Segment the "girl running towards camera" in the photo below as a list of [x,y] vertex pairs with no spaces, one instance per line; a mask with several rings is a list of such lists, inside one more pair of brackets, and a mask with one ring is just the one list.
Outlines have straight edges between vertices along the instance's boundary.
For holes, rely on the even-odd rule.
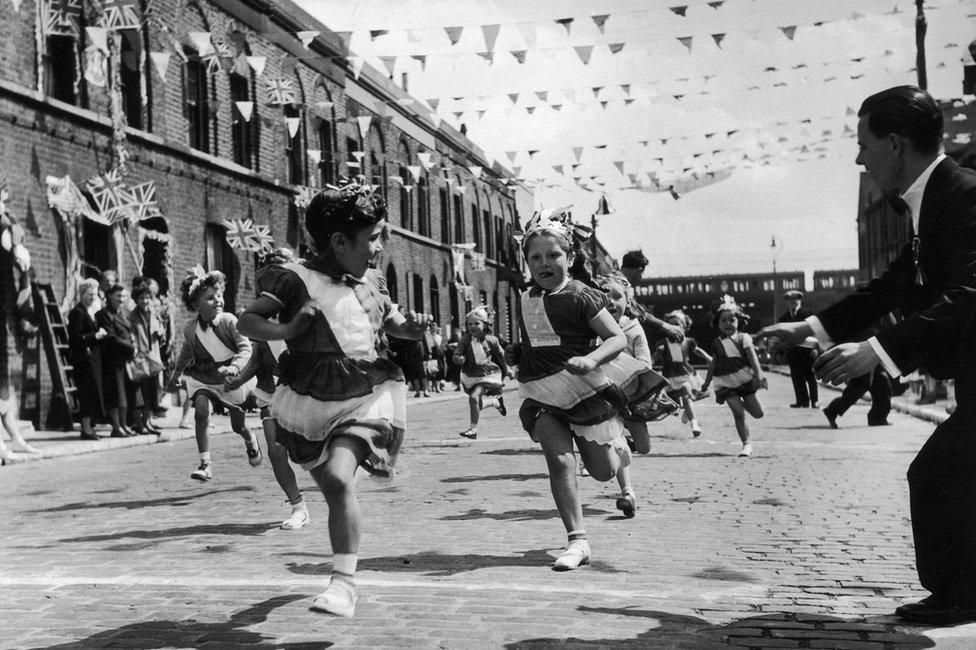
[[[356,179],[338,188],[330,187],[317,194],[306,209],[305,226],[319,255],[311,260],[266,267],[258,277],[263,294],[241,317],[241,332],[257,340],[285,340],[287,349],[279,361],[279,379],[269,414],[278,422],[277,439],[287,448],[291,459],[310,471],[324,495],[329,508],[328,527],[333,556],[333,570],[329,587],[310,603],[313,611],[345,616],[354,616],[356,602],[355,573],[357,568],[361,516],[355,490],[355,473],[360,466],[374,475],[390,476],[402,443],[405,423],[406,388],[401,368],[387,357],[380,333],[411,339],[422,337],[431,317],[413,313],[401,314],[384,289],[381,276],[369,265],[382,250],[387,232],[385,199]],[[311,325],[289,326],[310,317]],[[286,325],[271,321],[277,314]]]
[[742,457],[749,457],[753,452],[746,413],[757,419],[764,417],[763,408],[756,395],[759,388],[767,389],[767,381],[761,369],[751,335],[738,331],[739,321],[745,315],[735,302],[727,302],[719,306],[713,319],[713,326],[721,332],[721,336],[713,340],[713,356],[702,390],[706,390],[714,377],[716,401],[720,404],[727,403],[733,415],[737,432],[742,443],[742,448],[738,455]]
[[[692,357],[696,356],[710,364],[713,358],[699,347],[694,339],[686,335],[680,343],[665,340],[656,348],[654,357],[662,361],[662,373],[669,385],[668,393],[674,399],[680,402],[683,408],[682,423],[690,423],[694,439],[702,435],[702,430],[694,409],[694,402],[700,394],[702,383],[691,364]],[[665,316],[665,322],[682,328],[687,334],[692,324],[690,317],[681,310],[675,310]]]
[[519,415],[524,429],[542,446],[549,470],[553,497],[568,535],[568,546],[552,565],[555,570],[570,570],[589,562],[591,551],[585,530],[576,472],[575,444],[590,475],[600,482],[612,480],[620,467],[630,464],[630,452],[624,437],[624,425],[618,413],[626,408],[627,396],[609,380],[603,367],[626,348],[626,336],[609,312],[607,296],[570,276],[588,278],[581,246],[590,230],[573,224],[567,209],[536,213],[526,226],[522,246],[534,284],[520,297],[519,324],[523,341],[518,359],[518,378],[523,401]]
[[223,311],[224,275],[218,271],[206,272],[198,266],[181,282],[181,296],[188,309],[198,314],[185,327],[183,346],[168,383],[170,391],[174,389],[181,374],[187,388],[188,399],[194,402],[196,439],[200,458],[200,466],[190,474],[192,479],[209,482],[213,477],[208,431],[212,401],[221,403],[227,408],[233,430],[244,439],[247,456],[250,464],[255,467],[261,464],[262,456],[258,438],[246,427],[244,414],[241,407],[253,387],[254,381],[230,391],[224,385],[225,379],[238,374],[251,357],[252,349],[250,341],[238,332],[236,316]]
[[471,439],[477,438],[481,410],[487,406],[494,406],[504,417],[507,413],[502,395],[503,381],[508,376],[507,367],[499,340],[491,334],[491,313],[488,307],[479,306],[468,313],[466,317],[467,332],[460,341],[452,357],[454,363],[461,366],[460,378],[462,387],[469,397],[470,427],[459,435]]

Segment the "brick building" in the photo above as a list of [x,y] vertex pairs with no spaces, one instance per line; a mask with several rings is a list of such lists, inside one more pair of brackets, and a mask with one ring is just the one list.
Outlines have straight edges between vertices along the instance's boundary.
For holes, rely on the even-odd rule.
[[[511,173],[495,163],[461,133],[437,120],[377,70],[365,66],[357,72],[342,39],[291,3],[260,0],[130,0],[141,26],[108,31],[102,44],[98,28],[127,16],[109,16],[102,0],[26,0],[0,4],[0,181],[9,192],[8,211],[24,226],[37,280],[51,282],[64,307],[73,305],[77,280],[114,269],[124,284],[138,272],[156,278],[164,290],[178,285],[186,270],[198,264],[228,274],[227,308],[240,311],[254,296],[254,255],[228,246],[223,221],[241,216],[269,226],[276,243],[302,247],[300,212],[294,200],[300,187],[318,188],[342,175],[363,174],[388,197],[392,237],[378,264],[396,301],[405,307],[433,313],[444,324],[456,323],[470,302],[496,306],[500,333],[511,338],[515,283],[523,270],[510,236],[520,223]],[[86,181],[119,166],[119,146],[127,153],[122,179],[129,188],[152,180],[161,215],[136,223],[107,225],[92,217],[99,207],[84,190]],[[270,103],[269,84],[285,81],[295,94],[294,101]],[[86,203],[70,210],[52,196],[77,186]],[[452,255],[452,244],[475,244],[463,257]],[[296,31],[318,31],[305,48]]]

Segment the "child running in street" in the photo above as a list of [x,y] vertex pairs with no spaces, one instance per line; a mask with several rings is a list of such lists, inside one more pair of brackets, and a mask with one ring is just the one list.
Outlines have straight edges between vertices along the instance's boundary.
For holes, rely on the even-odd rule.
[[763,408],[756,395],[759,388],[767,389],[767,381],[762,372],[751,336],[738,330],[740,320],[744,315],[739,306],[733,302],[726,302],[719,306],[713,319],[713,326],[722,334],[712,342],[713,355],[702,390],[707,389],[714,377],[716,401],[720,404],[727,403],[733,415],[737,432],[743,444],[738,457],[750,457],[753,451],[746,413],[757,419],[764,417]]
[[[663,340],[655,351],[654,358],[662,360],[662,373],[669,385],[668,394],[683,406],[682,423],[690,423],[694,439],[700,437],[702,429],[694,411],[694,402],[702,387],[702,383],[691,364],[692,357],[696,356],[710,364],[713,358],[699,347],[694,339],[686,335],[680,343]],[[665,322],[682,328],[687,334],[692,324],[689,316],[681,310],[675,310],[666,315]]]
[[224,275],[218,271],[206,272],[198,266],[181,283],[181,296],[187,308],[198,315],[185,326],[183,346],[168,383],[172,391],[181,374],[187,388],[188,399],[193,401],[195,416],[194,424],[200,461],[199,467],[190,474],[192,479],[209,482],[213,477],[208,428],[212,401],[221,403],[228,411],[233,431],[244,439],[247,456],[250,464],[256,468],[262,461],[261,449],[257,437],[246,427],[244,413],[241,407],[253,387],[254,381],[229,391],[224,384],[226,378],[237,375],[251,357],[252,349],[250,341],[238,332],[236,316],[223,311]]
[[[337,187],[329,186],[312,199],[305,212],[305,226],[318,255],[310,260],[266,267],[258,278],[263,293],[241,316],[241,332],[257,340],[285,340],[287,349],[278,361],[279,379],[269,413],[278,423],[277,438],[288,450],[291,459],[308,469],[324,494],[329,509],[328,524],[334,565],[328,589],[312,600],[311,611],[353,617],[357,600],[355,580],[359,551],[361,515],[355,489],[355,473],[360,466],[374,475],[391,476],[404,437],[406,389],[401,368],[387,357],[380,333],[413,340],[422,337],[431,317],[410,312],[405,317],[394,305],[382,286],[382,275],[369,266],[382,251],[387,234],[386,201],[358,178]],[[306,328],[288,327],[308,307],[313,308],[312,324]],[[286,325],[271,321],[276,314]]]
[[[588,279],[582,247],[590,230],[573,224],[567,209],[537,213],[527,223],[522,245],[533,283],[520,297],[519,325],[523,338],[518,363],[519,390],[524,399],[519,415],[523,426],[533,440],[541,444],[548,465],[552,495],[568,535],[568,545],[554,562],[553,570],[572,570],[590,561],[591,551],[583,525],[583,516],[576,471],[575,445],[590,476],[601,482],[612,480],[620,467],[628,465],[631,459],[620,414],[626,407],[627,398],[619,386],[610,382],[604,366],[626,348],[626,337],[610,312],[606,295],[574,278]],[[627,377],[624,384],[640,384],[640,377]]]
[[[233,390],[255,377],[257,381],[252,393],[260,410],[268,456],[275,478],[291,505],[291,515],[280,524],[280,528],[286,530],[300,529],[310,522],[308,510],[294,472],[289,463],[287,449],[277,441],[277,421],[270,416],[270,407],[275,388],[278,360],[285,349],[285,343],[279,340],[253,342],[253,354],[239,375],[227,379],[225,385],[228,390]],[[259,263],[261,268],[274,264],[285,264],[296,261],[291,249],[279,248],[261,257]],[[311,318],[306,318],[300,321],[311,326]]]
[[480,306],[468,312],[466,319],[467,332],[461,339],[452,357],[453,362],[461,367],[460,375],[461,385],[469,397],[470,424],[468,429],[458,434],[472,440],[477,438],[481,410],[488,406],[494,406],[503,417],[507,412],[502,395],[503,381],[508,375],[504,354],[499,341],[491,332],[491,320],[492,314],[488,307]]

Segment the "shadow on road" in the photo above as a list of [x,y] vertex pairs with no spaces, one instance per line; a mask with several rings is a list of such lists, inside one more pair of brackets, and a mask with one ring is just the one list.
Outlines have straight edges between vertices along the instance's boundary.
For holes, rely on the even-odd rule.
[[332,647],[333,643],[326,641],[319,641],[312,643],[280,643],[262,633],[243,629],[266,621],[271,611],[297,600],[306,599],[307,595],[288,595],[275,597],[255,604],[234,614],[225,622],[202,622],[194,620],[159,620],[143,621],[96,633],[86,638],[74,642],[34,648],[37,650],[57,650],[98,648],[105,647],[157,649],[179,647],[249,647],[284,648],[291,650],[308,650]]
[[222,493],[239,492],[251,492],[255,489],[250,486],[238,486],[238,487],[200,492],[162,498],[141,500],[133,500],[109,502],[81,502],[64,504],[56,507],[34,511],[35,512],[49,513],[87,509],[120,508],[131,510],[159,506],[188,506],[194,500]]
[[274,528],[279,526],[281,522],[264,522],[245,524],[238,523],[216,524],[204,524],[179,528],[152,530],[134,530],[98,535],[94,535],[70,538],[61,538],[60,542],[90,542],[120,540],[128,538],[158,540],[174,538],[192,537],[198,535],[231,535],[252,536],[261,535]]
[[[481,519],[487,519],[499,521],[525,521],[557,518],[559,514],[556,509],[524,509],[493,513],[480,509],[472,509],[465,513],[440,517],[441,521],[461,521]],[[584,504],[583,509],[584,516],[605,515],[612,515],[612,511],[590,508]]]
[[535,447],[511,448],[488,450],[480,452],[481,454],[486,455],[513,456],[528,455],[542,455],[543,453],[541,447],[537,446]]
[[[635,617],[647,619],[652,626],[632,638],[585,639],[574,637],[562,638],[556,637],[527,639],[507,644],[505,648],[516,650],[554,647],[576,649],[603,647],[661,648],[693,650],[735,647],[867,647],[873,639],[877,647],[896,647],[900,650],[908,650],[935,647],[935,642],[928,637],[904,631],[882,619],[853,620],[826,616],[806,616],[789,613],[774,613],[744,618],[718,625],[697,617],[631,607],[611,608],[580,606],[577,610],[584,614],[601,614],[618,617]],[[807,646],[812,640],[823,643]]]
[[523,481],[549,479],[548,473],[538,473],[536,474],[509,474],[487,475],[477,475],[452,477],[441,479],[441,482],[448,483],[471,482],[480,481],[502,481],[506,480]]

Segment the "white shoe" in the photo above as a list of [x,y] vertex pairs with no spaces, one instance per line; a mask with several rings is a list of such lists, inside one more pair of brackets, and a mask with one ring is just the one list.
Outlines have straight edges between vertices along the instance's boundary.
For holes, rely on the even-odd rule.
[[280,528],[286,530],[293,530],[302,528],[308,524],[310,520],[308,511],[304,501],[301,501],[298,505],[294,506],[291,515],[280,524]]
[[354,617],[355,609],[358,598],[353,584],[346,580],[333,576],[328,587],[325,591],[314,598],[309,608],[312,611],[331,614],[344,617]]
[[751,442],[744,443],[742,448],[738,455],[740,457],[750,457],[753,451]]
[[208,481],[213,478],[212,469],[210,463],[201,462],[200,466],[196,470],[191,473],[191,478],[200,481]]
[[587,539],[579,539],[570,541],[564,552],[555,559],[552,569],[556,571],[566,571],[575,569],[590,562],[591,549]]

